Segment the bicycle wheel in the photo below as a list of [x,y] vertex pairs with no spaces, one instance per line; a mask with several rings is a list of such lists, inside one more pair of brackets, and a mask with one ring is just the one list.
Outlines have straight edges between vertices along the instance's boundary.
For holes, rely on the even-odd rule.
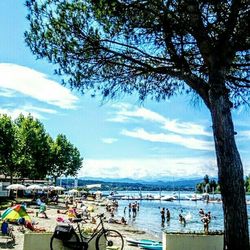
[[96,250],[102,250],[106,249],[107,250],[110,248],[110,249],[115,249],[113,248],[111,247],[118,247],[116,249],[122,250],[124,246],[124,241],[123,237],[118,231],[114,230],[108,230],[105,230],[98,235],[96,241]]
[[50,243],[50,250],[81,250],[85,249],[80,241],[80,240],[77,234],[74,232],[69,240],[66,241],[55,238],[54,235],[52,237]]

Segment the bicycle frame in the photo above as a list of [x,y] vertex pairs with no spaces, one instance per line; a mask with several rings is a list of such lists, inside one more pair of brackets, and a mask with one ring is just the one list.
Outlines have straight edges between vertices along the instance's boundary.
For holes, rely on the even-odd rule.
[[[90,237],[87,238],[83,236],[82,232],[81,231],[79,223],[77,221],[77,229],[79,233],[80,237],[80,241],[83,242],[84,242],[84,241],[88,243],[99,234],[100,234],[104,231],[105,231],[104,225],[103,221],[101,217],[98,218],[100,218],[100,222],[99,223],[96,227],[94,232],[92,233]],[[96,229],[100,228],[99,229],[99,230]]]

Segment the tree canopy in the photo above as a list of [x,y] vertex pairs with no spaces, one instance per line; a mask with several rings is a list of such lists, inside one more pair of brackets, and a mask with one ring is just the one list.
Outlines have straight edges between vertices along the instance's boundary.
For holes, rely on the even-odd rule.
[[50,163],[49,165],[50,157],[50,151],[51,151],[49,142],[52,140],[45,130],[44,126],[39,120],[35,119],[30,115],[26,117],[21,114],[15,121],[17,128],[17,135],[19,139],[20,156],[19,167],[19,171],[20,177],[32,176],[32,179],[38,179],[43,178],[47,175],[50,168]]
[[65,135],[59,134],[52,145],[52,158],[50,172],[49,170],[50,175],[54,177],[56,184],[56,179],[61,176],[63,175],[68,176],[74,176],[76,175],[78,170],[81,168],[83,159],[81,158],[79,150],[72,144],[68,141]]
[[30,31],[25,33],[26,41],[34,53],[40,58],[46,57],[50,61],[58,65],[57,73],[66,75],[71,86],[84,92],[94,88],[93,95],[98,90],[106,97],[113,97],[124,92],[132,94],[134,89],[139,92],[141,100],[149,95],[157,100],[164,99],[178,92],[186,92],[193,91],[201,95],[208,107],[209,105],[208,91],[212,87],[209,81],[210,69],[220,69],[225,81],[223,86],[213,86],[220,91],[230,91],[231,100],[236,107],[243,102],[249,100],[249,93],[250,81],[245,69],[249,69],[249,39],[247,35],[249,31],[249,1],[207,1],[201,0],[165,1],[153,0],[147,1],[125,0],[97,1],[93,0],[85,1],[74,0],[69,2],[64,0],[48,1],[26,1],[30,13],[28,17],[30,24]]
[[60,134],[54,141],[46,131],[43,125],[39,120],[34,118],[30,114],[26,117],[21,114],[14,122],[11,118],[6,115],[0,115],[0,173],[6,176],[35,179],[43,179],[47,176],[59,177],[63,175],[68,176],[75,176],[77,172],[82,166],[82,159],[79,150],[71,143],[67,140],[65,135]]
[[129,94],[138,93],[140,100],[150,97],[158,101],[163,100],[179,93],[192,93],[203,101],[209,110],[211,115],[218,171],[218,180],[221,191],[223,203],[225,236],[224,249],[230,250],[239,249],[250,249],[249,245],[248,224],[244,185],[243,167],[235,140],[235,132],[231,112],[232,108],[249,102],[250,92],[249,56],[250,44],[249,33],[250,13],[250,3],[246,0],[224,0],[220,1],[208,0],[73,0],[43,0],[39,1],[27,0],[26,4],[28,11],[27,18],[30,24],[29,30],[25,32],[25,39],[32,52],[39,58],[45,58],[58,67],[56,73],[62,76],[63,83],[84,92],[91,90],[93,96],[100,92],[104,98],[114,98],[125,93]]
[[0,168],[0,173],[11,177],[11,180],[17,169],[17,164],[19,153],[19,145],[18,140],[16,136],[16,127],[12,121],[11,118],[6,115],[0,115]]

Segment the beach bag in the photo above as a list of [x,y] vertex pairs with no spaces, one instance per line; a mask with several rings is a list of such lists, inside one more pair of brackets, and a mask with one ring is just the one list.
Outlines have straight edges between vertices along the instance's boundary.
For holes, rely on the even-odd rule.
[[69,240],[72,236],[74,232],[73,226],[69,225],[57,225],[54,232],[54,237],[63,241],[65,241]]

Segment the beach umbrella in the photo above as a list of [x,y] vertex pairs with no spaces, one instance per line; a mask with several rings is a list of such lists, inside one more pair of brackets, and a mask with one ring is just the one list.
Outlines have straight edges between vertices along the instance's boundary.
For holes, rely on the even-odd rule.
[[67,192],[70,194],[74,194],[80,192],[78,190],[74,189],[70,190]]
[[50,190],[54,190],[55,187],[53,186],[42,186],[42,190],[46,190],[46,191]]
[[43,187],[37,184],[33,184],[35,185],[31,185],[27,187],[27,190],[42,190],[43,188]]
[[[20,190],[26,190],[26,186],[25,186],[21,184],[12,184],[8,186],[7,185],[6,189],[11,190],[17,190],[15,191]],[[18,193],[17,191],[16,194],[16,198],[18,194]]]
[[2,217],[1,215],[2,220],[7,220],[11,222],[15,222],[20,218],[22,217],[23,218],[27,221],[30,221],[31,223],[31,219],[29,215],[27,214],[25,206],[20,204],[17,204],[16,206],[10,207],[3,212]]
[[25,186],[21,184],[12,184],[8,186],[7,185],[6,189],[11,190],[26,190],[26,186]]

